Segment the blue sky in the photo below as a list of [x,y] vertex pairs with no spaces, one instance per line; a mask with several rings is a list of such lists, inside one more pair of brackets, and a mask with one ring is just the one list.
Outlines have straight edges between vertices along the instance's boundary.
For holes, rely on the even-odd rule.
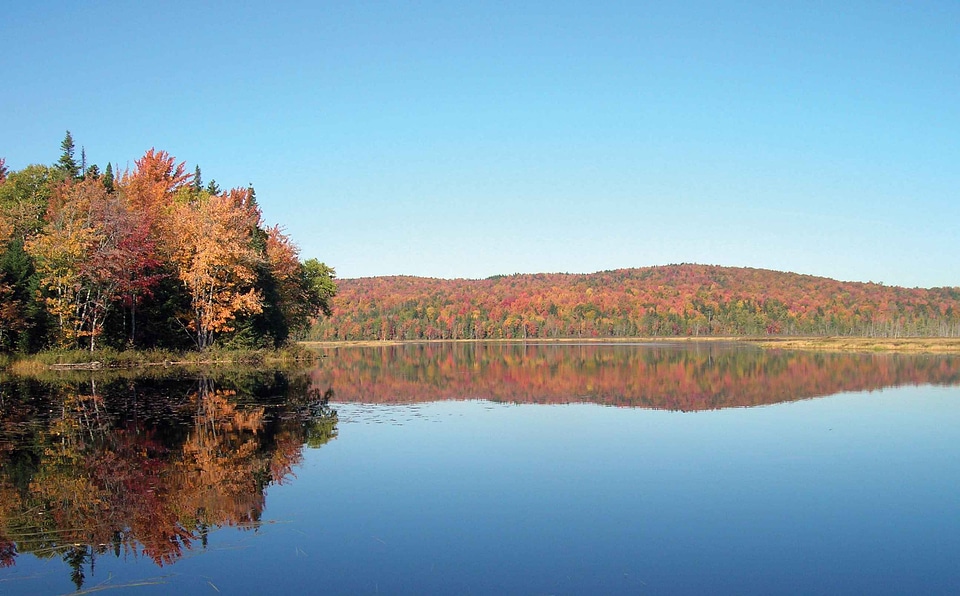
[[852,280],[925,287],[960,285],[960,4],[953,2],[552,2],[215,3],[211,2],[19,2],[5,7],[0,22],[0,53],[4,58],[0,91],[0,152],[11,168],[56,161],[67,128],[93,163],[126,166],[152,146],[167,151],[225,187],[254,185],[267,222],[282,224],[308,258],[319,257],[345,278],[390,274],[472,278],[519,272],[579,272],[684,262],[772,268]]

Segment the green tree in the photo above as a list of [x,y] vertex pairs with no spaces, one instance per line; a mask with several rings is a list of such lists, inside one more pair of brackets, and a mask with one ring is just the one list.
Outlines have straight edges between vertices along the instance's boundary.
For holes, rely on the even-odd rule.
[[0,186],[0,210],[14,226],[13,236],[21,239],[39,230],[43,224],[42,219],[56,181],[51,168],[41,165],[30,165],[22,170],[10,173],[5,183]]
[[77,163],[74,157],[75,147],[72,135],[67,129],[65,137],[61,143],[62,152],[59,160],[57,164],[58,169],[65,173],[69,178],[75,178],[79,177],[80,171],[80,167]]
[[102,180],[104,186],[108,192],[114,192],[114,176],[112,166],[110,162],[108,162]]
[[304,291],[304,299],[314,317],[318,313],[323,313],[326,317],[332,314],[330,302],[337,293],[337,287],[335,281],[335,270],[314,258],[310,258],[302,264],[302,287]]
[[0,304],[0,350],[34,351],[43,347],[46,338],[47,320],[46,311],[38,298],[39,288],[33,259],[24,251],[24,241],[37,234],[44,224],[43,218],[56,177],[51,175],[51,169],[41,165],[31,165],[22,170],[11,173],[4,184],[0,184],[0,219],[6,240],[0,250],[0,287],[5,288]]

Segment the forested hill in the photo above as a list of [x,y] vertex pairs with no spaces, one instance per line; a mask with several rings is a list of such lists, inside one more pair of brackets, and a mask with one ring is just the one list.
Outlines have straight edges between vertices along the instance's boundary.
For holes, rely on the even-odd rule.
[[311,339],[450,339],[740,335],[769,335],[960,336],[960,288],[911,289],[872,283],[843,282],[821,277],[759,269],[684,264],[577,274],[520,274],[480,280],[386,277],[340,280],[331,316],[320,321],[311,329]]

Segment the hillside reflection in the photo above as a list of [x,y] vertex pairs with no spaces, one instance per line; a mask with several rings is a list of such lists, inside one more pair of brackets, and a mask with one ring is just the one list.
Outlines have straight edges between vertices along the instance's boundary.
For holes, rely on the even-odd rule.
[[334,387],[338,401],[373,403],[425,402],[452,399],[486,399],[499,402],[557,404],[583,402],[617,406],[688,411],[763,405],[854,391],[869,391],[901,385],[960,385],[960,358],[947,356],[769,351],[729,344],[654,345],[434,343],[366,348],[345,347],[326,350],[324,365],[311,373],[315,387]]
[[95,379],[51,384],[18,379],[0,384],[0,567],[14,566],[18,556],[28,552],[40,558],[61,557],[70,567],[74,584],[80,589],[99,556],[146,557],[161,565],[173,563],[191,549],[205,547],[209,530],[229,526],[250,530],[259,527],[267,486],[290,479],[292,470],[301,460],[304,444],[317,448],[336,436],[337,414],[326,405],[331,395],[309,389],[307,378],[291,379],[273,373],[214,381],[205,377],[182,380],[100,381]]

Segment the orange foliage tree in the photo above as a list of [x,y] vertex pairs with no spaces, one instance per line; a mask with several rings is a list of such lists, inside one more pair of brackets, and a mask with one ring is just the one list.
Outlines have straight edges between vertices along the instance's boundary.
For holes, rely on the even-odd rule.
[[262,294],[254,286],[261,257],[252,245],[252,233],[261,221],[259,211],[251,200],[249,190],[237,188],[223,194],[201,195],[198,200],[177,205],[172,220],[174,249],[171,258],[178,277],[188,290],[191,301],[190,312],[183,314],[183,325],[190,330],[198,348],[203,349],[211,345],[216,335],[233,329],[232,324],[240,313],[259,313],[262,309]]

